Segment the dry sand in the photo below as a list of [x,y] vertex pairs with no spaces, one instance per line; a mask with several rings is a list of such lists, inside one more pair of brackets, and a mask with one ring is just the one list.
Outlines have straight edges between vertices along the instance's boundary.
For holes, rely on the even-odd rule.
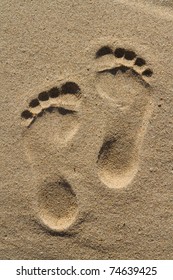
[[0,259],[173,259],[173,251],[173,92],[173,1],[167,1],[88,0],[38,1],[24,1],[0,0],[1,90],[1,134],[0,149],[1,153],[0,224]]

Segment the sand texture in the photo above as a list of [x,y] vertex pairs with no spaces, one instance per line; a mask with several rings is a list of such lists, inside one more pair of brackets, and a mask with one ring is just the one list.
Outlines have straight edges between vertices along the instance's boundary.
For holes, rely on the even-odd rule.
[[145,0],[132,1],[122,0],[92,0],[34,1],[0,0],[0,55],[1,97],[0,112],[1,116],[0,151],[1,155],[0,218],[0,259],[173,259],[173,70],[173,1]]

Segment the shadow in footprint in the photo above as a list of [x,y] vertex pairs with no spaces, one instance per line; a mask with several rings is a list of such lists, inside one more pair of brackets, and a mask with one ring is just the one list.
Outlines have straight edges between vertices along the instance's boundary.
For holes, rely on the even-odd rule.
[[134,139],[127,139],[127,136],[122,134],[114,138],[106,140],[100,150],[98,160],[99,177],[106,186],[112,188],[122,188],[126,186],[130,183],[134,176],[137,172],[138,168],[138,152]]

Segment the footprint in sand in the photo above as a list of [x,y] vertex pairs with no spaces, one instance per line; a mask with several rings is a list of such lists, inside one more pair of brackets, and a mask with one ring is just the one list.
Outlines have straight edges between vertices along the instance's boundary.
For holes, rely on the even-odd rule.
[[108,188],[121,188],[125,187],[131,182],[138,170],[140,152],[143,140],[151,114],[153,105],[151,99],[150,77],[152,76],[153,72],[147,65],[146,61],[137,55],[134,51],[121,48],[117,48],[114,50],[108,46],[104,46],[98,50],[96,54],[97,66],[97,76],[96,89],[107,105],[107,110],[112,112],[107,121],[107,127],[104,140],[98,156],[98,173],[101,180]]
[[[59,167],[57,164],[57,160],[58,156],[55,152],[59,149],[61,150],[66,147],[77,131],[79,126],[78,113],[78,106],[80,103],[80,88],[75,82],[66,82],[60,86],[51,88],[40,93],[31,100],[27,109],[23,111],[21,115],[23,124],[27,129],[25,136],[26,140],[26,147],[28,151],[28,157],[35,163],[36,167],[40,169],[40,176],[42,179],[34,193],[35,200],[33,204],[36,215],[39,222],[48,229],[55,232],[62,232],[70,227],[75,221],[78,214],[78,204],[77,197],[69,182],[60,175]],[[56,173],[51,176],[53,168]]]
[[[113,188],[120,189],[128,186],[138,171],[141,149],[143,140],[152,111],[153,106],[151,95],[150,79],[153,73],[151,69],[147,66],[147,62],[133,51],[122,48],[117,48],[114,50],[108,46],[103,46],[96,52],[95,59],[97,69],[95,83],[96,91],[94,100],[98,99],[97,105],[97,113],[94,113],[96,107],[92,103],[92,99],[87,103],[87,95],[85,95],[85,102],[83,104],[81,90],[78,84],[72,81],[65,82],[58,87],[54,87],[40,93],[31,100],[29,102],[28,108],[22,112],[21,116],[27,131],[25,135],[29,158],[35,163],[40,170],[42,181],[35,191],[35,206],[36,215],[40,223],[48,229],[55,232],[63,232],[68,230],[78,220],[79,210],[79,204],[78,199],[73,187],[73,183],[67,179],[66,171],[69,167],[73,169],[74,157],[81,173],[85,174],[85,168],[90,161],[89,167],[96,175],[98,182],[108,188]],[[97,141],[97,127],[99,123],[104,123],[103,135],[101,135],[101,140]],[[83,135],[84,139],[79,143],[75,135]],[[95,123],[95,135],[91,134],[93,123],[93,119]],[[79,117],[82,105],[82,113],[85,117]],[[82,164],[88,156],[87,164]],[[93,145],[88,144],[93,138]],[[92,149],[88,153],[88,148]],[[99,118],[101,122],[97,121]]]

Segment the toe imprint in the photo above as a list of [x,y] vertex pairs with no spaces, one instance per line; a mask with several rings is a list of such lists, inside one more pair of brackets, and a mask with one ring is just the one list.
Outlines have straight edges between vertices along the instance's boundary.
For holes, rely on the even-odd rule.
[[[70,109],[75,106],[71,106],[67,100],[68,99],[70,99],[65,96],[71,95],[75,96],[77,99],[80,95],[80,89],[78,85],[74,82],[66,82],[60,87],[54,87],[47,91],[44,91],[38,94],[38,96],[30,101],[29,103],[29,107],[21,113],[21,116],[23,120],[26,127],[30,127],[36,120],[37,118],[42,116],[44,113],[48,112],[50,113],[56,110],[61,114],[64,115],[69,114],[73,114],[77,111]],[[63,108],[62,104],[65,104],[66,108]]]
[[96,56],[96,58],[98,58],[108,54],[113,54],[113,50],[108,46],[105,46],[101,48],[97,51]]
[[[99,49],[96,53],[96,59],[99,59],[100,61],[98,72],[108,72],[114,75],[116,75],[119,71],[123,73],[124,73],[129,70],[131,70],[132,74],[137,76],[144,82],[146,86],[149,85],[149,78],[153,75],[153,71],[148,67],[145,60],[137,55],[134,51],[125,49],[126,48],[116,48],[114,52],[109,46],[104,46]],[[111,62],[110,67],[105,67],[105,62],[111,60],[107,57],[110,57],[111,55],[112,64]],[[113,68],[112,62],[115,66]]]

